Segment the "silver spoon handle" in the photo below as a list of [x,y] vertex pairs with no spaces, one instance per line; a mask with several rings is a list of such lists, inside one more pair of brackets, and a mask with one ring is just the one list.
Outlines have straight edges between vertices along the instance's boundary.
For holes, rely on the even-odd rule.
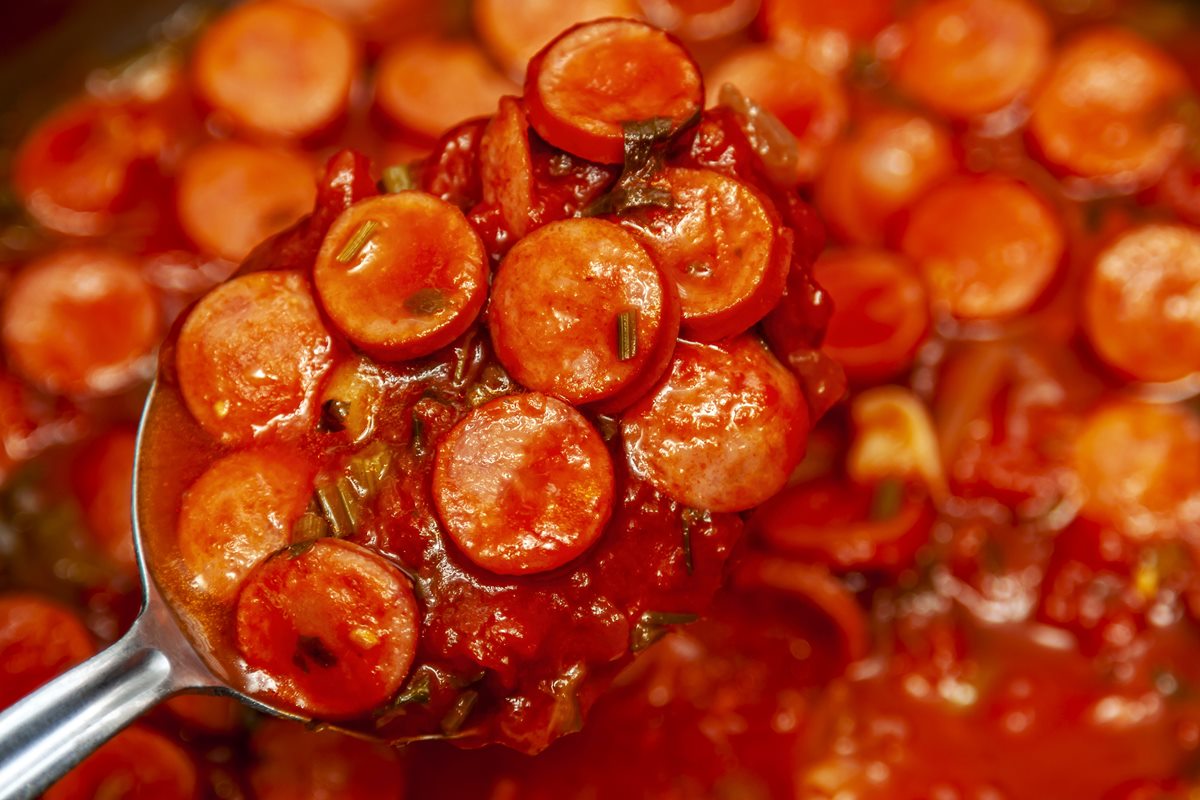
[[0,800],[33,800],[71,768],[133,720],[160,701],[184,689],[197,687],[206,682],[187,668],[187,659],[180,660],[167,653],[171,637],[164,642],[162,624],[153,608],[143,612],[126,635],[101,653],[69,670],[0,714]]

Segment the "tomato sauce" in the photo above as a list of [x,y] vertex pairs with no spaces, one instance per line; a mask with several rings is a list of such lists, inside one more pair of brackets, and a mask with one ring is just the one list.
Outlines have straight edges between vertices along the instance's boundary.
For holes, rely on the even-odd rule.
[[0,705],[7,704],[116,639],[138,613],[129,506],[134,429],[155,363],[160,377],[139,477],[144,556],[194,644],[229,684],[335,730],[270,720],[225,698],[181,697],[164,704],[81,764],[47,797],[242,800],[273,798],[860,798],[864,800],[1184,800],[1200,792],[1200,443],[1197,278],[1200,273],[1200,15],[1184,0],[917,0],[618,0],[425,3],[414,0],[263,0],[162,26],[164,40],[126,66],[97,70],[83,89],[5,142],[0,228]]

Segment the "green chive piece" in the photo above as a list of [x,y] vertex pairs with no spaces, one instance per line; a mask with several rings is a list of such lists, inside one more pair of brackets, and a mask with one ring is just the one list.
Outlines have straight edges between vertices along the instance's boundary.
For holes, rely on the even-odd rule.
[[479,694],[476,690],[467,690],[460,694],[446,715],[441,722],[441,726],[443,733],[449,736],[458,733],[478,700]]
[[579,695],[580,688],[587,674],[584,663],[577,663],[567,668],[558,678],[551,682],[551,691],[555,699],[554,707],[551,713],[552,725],[561,734],[573,733],[582,729],[583,715]]
[[432,696],[432,670],[425,666],[418,668],[402,689],[394,698],[387,707],[377,712],[375,724],[377,728],[384,727],[396,719],[405,715],[411,706],[428,704]]
[[902,506],[904,498],[904,483],[895,479],[884,479],[876,488],[871,503],[869,517],[871,521],[886,521],[896,516],[899,512]]
[[382,171],[382,185],[387,193],[396,193],[412,190],[419,186],[413,165],[409,164],[391,165]]
[[336,255],[336,261],[343,264],[348,264],[357,256],[380,224],[375,220],[366,220],[354,233],[340,252]]
[[312,512],[304,512],[297,520],[293,526],[292,541],[298,544],[309,542],[328,535],[329,531],[327,523],[321,514]]
[[681,517],[682,527],[683,549],[686,571],[690,576],[694,571],[694,561],[692,535],[695,527],[698,523],[709,521],[708,513],[700,510],[688,508],[683,511]]
[[321,484],[315,488],[315,494],[318,505],[333,535],[338,538],[344,538],[354,531],[355,523],[354,515],[348,507],[340,484],[343,479],[334,482]]
[[358,498],[365,502],[372,500],[378,492],[379,484],[387,474],[391,464],[392,452],[380,442],[376,442],[353,456],[348,463],[346,472]]
[[309,551],[317,543],[317,538],[310,538],[298,541],[287,548],[287,554],[289,559],[295,559],[300,557]]
[[414,454],[418,456],[423,456],[425,452],[424,420],[414,411],[412,421],[411,443]]
[[636,308],[621,312],[617,317],[617,353],[619,361],[627,361],[635,357],[637,353],[637,333],[639,317]]
[[447,305],[446,297],[441,290],[431,287],[427,287],[416,291],[404,300],[404,307],[410,313],[416,316],[431,316],[444,310]]
[[630,650],[634,653],[640,652],[664,637],[669,631],[670,626],[693,623],[698,619],[698,615],[691,613],[661,612],[650,611],[642,614],[631,635]]
[[338,432],[344,430],[350,411],[350,403],[336,399],[331,399],[324,402],[321,407],[321,413],[317,429],[321,432]]
[[294,662],[305,672],[309,671],[307,662],[311,661],[321,668],[329,669],[337,665],[339,660],[337,656],[320,637],[301,635],[297,641],[297,647]]

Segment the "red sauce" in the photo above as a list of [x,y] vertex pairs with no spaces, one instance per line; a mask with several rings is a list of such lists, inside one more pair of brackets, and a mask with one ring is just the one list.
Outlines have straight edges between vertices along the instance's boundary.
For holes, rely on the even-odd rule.
[[[56,787],[54,797],[237,799],[256,797],[763,798],[1183,800],[1196,794],[1200,744],[1197,523],[1200,494],[1194,299],[1200,19],[1184,0],[930,0],[921,2],[536,0],[442,4],[387,0],[273,0],[197,31],[202,57],[183,39],[128,68],[102,71],[12,144],[12,202],[0,202],[0,307],[6,332],[0,376],[0,672],[13,700],[121,634],[140,602],[120,502],[153,345],[168,331],[160,398],[142,476],[147,553],[193,639],[234,686],[273,691],[238,642],[273,642],[274,666],[295,672],[276,702],[342,697],[337,725],[388,738],[452,738],[393,749],[260,717],[219,699],[190,698],[154,712]],[[464,215],[471,274],[496,273],[526,235],[585,213],[651,234],[689,208],[637,210],[612,189],[645,189],[618,159],[619,119],[593,126],[612,66],[687,50],[700,66],[707,111],[685,119],[701,89],[685,61],[670,113],[671,143],[640,167],[711,171],[748,185],[778,219],[770,313],[747,323],[799,384],[812,424],[805,461],[771,477],[788,485],[759,509],[706,515],[683,507],[628,469],[621,416],[654,417],[638,395],[655,390],[674,360],[670,302],[637,331],[638,355],[615,380],[580,383],[576,452],[590,454],[583,486],[612,470],[610,513],[595,538],[570,538],[566,562],[533,574],[503,574],[476,564],[444,529],[432,486],[439,442],[490,399],[518,391],[488,335],[541,310],[515,291],[500,323],[473,311],[480,294],[415,296],[407,318],[439,314],[431,349],[403,363],[366,364],[349,342],[389,350],[397,342],[357,328],[346,338],[305,283],[332,225],[346,207],[410,182]],[[285,272],[316,299],[299,328],[329,343],[282,396],[305,401],[254,436],[213,438],[233,416],[212,395],[204,429],[182,401],[173,367],[181,314],[216,284],[263,271]],[[591,93],[556,102],[550,80],[532,113],[517,97],[527,60],[561,29],[592,16],[642,16],[671,34],[641,36],[637,59],[596,58],[580,70],[551,58],[554,76]],[[344,538],[303,543],[323,522],[311,488],[387,463]],[[265,559],[261,571],[208,560],[201,584],[176,539],[181,512],[217,535],[239,528],[238,546]],[[262,57],[321,66],[256,102],[251,87],[288,69],[237,80],[242,59],[213,56],[267,19]],[[92,252],[120,266],[93,297],[46,266]],[[257,478],[239,491],[188,491],[216,460],[229,475],[256,464]],[[357,564],[333,583],[278,590],[333,563]],[[572,237],[556,235],[534,266],[542,286]],[[734,252],[725,241],[701,237],[656,256]],[[252,573],[255,590],[246,631],[235,625],[236,592]],[[513,544],[495,525],[458,532],[466,543]],[[322,618],[321,636],[277,627],[307,613]],[[244,256],[251,240],[284,228],[308,209],[315,176],[315,211]],[[349,224],[325,253],[328,267],[360,227]],[[273,164],[278,181],[236,180]],[[696,415],[660,413],[682,432]],[[667,464],[659,445],[642,462]],[[359,646],[332,649],[325,634]]]

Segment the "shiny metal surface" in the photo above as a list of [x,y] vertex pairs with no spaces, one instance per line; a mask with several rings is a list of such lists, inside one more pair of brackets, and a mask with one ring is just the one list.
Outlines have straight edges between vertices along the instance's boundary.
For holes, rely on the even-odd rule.
[[70,670],[0,714],[0,800],[32,800],[92,751],[161,700],[184,691],[228,692],[200,659],[154,584],[147,567],[136,503],[139,468],[146,419],[156,396],[155,383],[148,395],[138,437],[133,489],[133,526],[139,575],[143,589],[143,608],[137,620],[124,637],[102,652]]

